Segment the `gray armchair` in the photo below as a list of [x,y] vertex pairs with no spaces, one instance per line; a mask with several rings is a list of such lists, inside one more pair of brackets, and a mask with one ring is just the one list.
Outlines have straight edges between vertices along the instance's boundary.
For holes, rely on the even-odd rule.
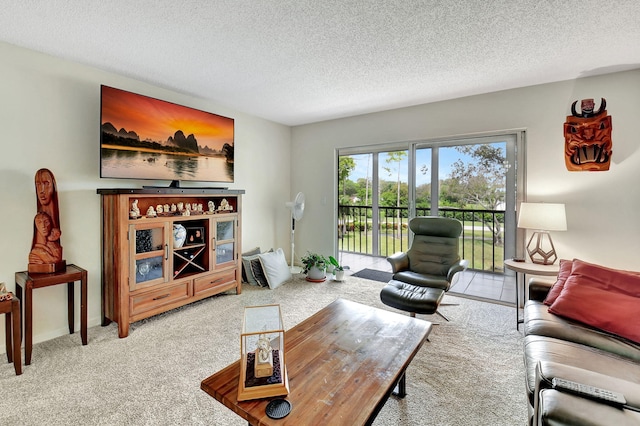
[[381,298],[384,303],[396,308],[408,311],[413,315],[417,313],[429,314],[436,313],[447,319],[437,309],[445,292],[449,289],[456,273],[465,269],[467,262],[459,257],[459,238],[462,233],[462,223],[456,219],[431,216],[414,217],[409,223],[409,228],[415,235],[411,246],[407,252],[396,253],[386,259],[391,263],[393,275],[392,279],[381,293]]
[[399,281],[423,287],[440,288],[448,292],[455,274],[465,269],[466,262],[459,257],[459,238],[462,232],[462,224],[457,219],[429,216],[413,218],[409,223],[409,228],[415,235],[410,249],[406,252],[398,252],[387,258],[392,267],[393,279]]

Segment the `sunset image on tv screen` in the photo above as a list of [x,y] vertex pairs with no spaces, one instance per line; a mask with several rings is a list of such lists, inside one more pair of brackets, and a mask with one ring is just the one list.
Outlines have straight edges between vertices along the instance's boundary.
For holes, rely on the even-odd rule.
[[209,182],[234,182],[234,119],[106,86],[101,86],[101,178],[124,178],[166,180],[176,181],[185,180]]

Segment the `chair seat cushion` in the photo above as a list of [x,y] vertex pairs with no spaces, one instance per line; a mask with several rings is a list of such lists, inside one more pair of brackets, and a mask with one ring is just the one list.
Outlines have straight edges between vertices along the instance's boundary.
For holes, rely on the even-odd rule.
[[396,281],[400,281],[409,284],[422,287],[429,287],[448,291],[450,284],[446,279],[446,276],[437,276],[418,273],[411,271],[402,271],[394,274],[392,278]]
[[436,312],[445,292],[442,288],[423,287],[414,285],[392,279],[381,291],[380,296],[382,302],[387,305],[405,311],[420,314],[432,314]]

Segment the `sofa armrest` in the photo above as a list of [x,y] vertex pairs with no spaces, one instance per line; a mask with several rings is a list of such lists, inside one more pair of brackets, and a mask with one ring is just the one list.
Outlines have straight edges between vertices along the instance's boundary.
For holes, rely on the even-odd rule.
[[[537,411],[539,405],[538,400],[541,390],[552,387],[552,379],[557,377],[583,384],[603,388],[623,394],[627,400],[627,406],[640,411],[640,383],[631,380],[637,380],[637,375],[634,371],[630,371],[628,376],[624,379],[610,375],[569,365],[564,364],[551,361],[539,361],[536,366],[535,378],[534,409]],[[633,370],[634,363],[630,362],[629,369]]]
[[391,264],[392,270],[394,274],[398,272],[404,271],[409,269],[409,260],[408,256],[406,252],[397,252],[387,258],[387,261]]
[[540,393],[539,411],[537,415],[537,419],[534,424],[542,426],[559,425],[640,425],[640,414],[635,408],[626,406],[618,407],[596,401],[553,389],[543,389]]
[[541,302],[545,300],[549,291],[556,281],[553,280],[537,278],[531,278],[528,283],[529,293],[529,300],[535,300]]

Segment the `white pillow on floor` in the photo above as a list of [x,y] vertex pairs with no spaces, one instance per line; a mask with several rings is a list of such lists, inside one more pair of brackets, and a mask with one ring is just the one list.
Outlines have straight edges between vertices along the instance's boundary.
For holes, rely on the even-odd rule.
[[276,251],[260,254],[258,256],[267,280],[269,286],[272,290],[278,287],[283,283],[291,279],[292,275],[286,261],[283,249],[279,248]]

